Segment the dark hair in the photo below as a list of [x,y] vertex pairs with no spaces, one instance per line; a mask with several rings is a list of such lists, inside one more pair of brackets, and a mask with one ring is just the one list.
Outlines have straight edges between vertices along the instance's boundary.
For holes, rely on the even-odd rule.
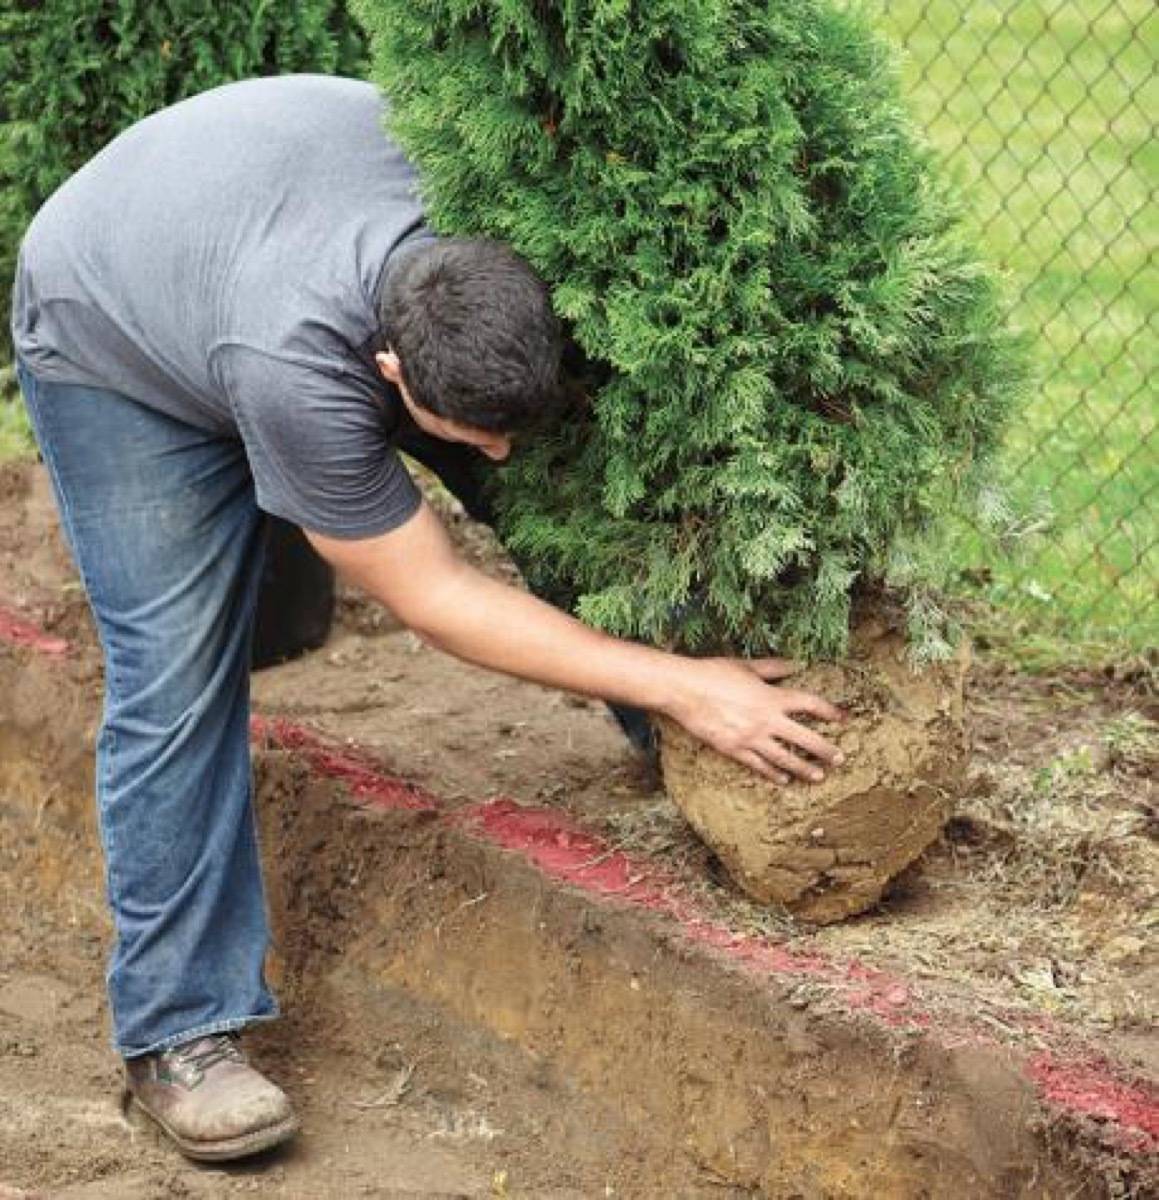
[[546,285],[523,259],[502,243],[483,239],[450,238],[422,242],[389,268],[380,299],[379,319],[385,344],[398,355],[406,388],[416,404],[440,416],[489,432],[514,432],[534,426],[553,414],[561,401],[559,381],[561,337]]

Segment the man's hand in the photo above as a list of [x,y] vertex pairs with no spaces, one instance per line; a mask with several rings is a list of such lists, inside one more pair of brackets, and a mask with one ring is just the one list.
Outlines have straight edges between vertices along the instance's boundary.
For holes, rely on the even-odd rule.
[[[824,700],[803,692],[769,686],[765,681],[784,678],[793,668],[781,660],[698,659],[668,653],[602,634],[530,595],[489,578],[459,559],[435,514],[424,504],[403,526],[373,539],[341,540],[307,532],[310,542],[333,566],[395,612],[399,619],[432,645],[469,662],[546,685],[666,714],[718,750],[769,777],[785,782],[789,773],[811,781],[820,778],[820,763],[840,764],[839,750],[790,715],[807,714],[826,720],[841,720],[841,714]],[[806,762],[800,752],[812,755],[817,762]]]
[[[706,744],[778,783],[788,783],[790,774],[815,783],[824,777],[820,764],[840,765],[844,760],[840,751],[820,735],[794,719],[791,714],[806,714],[829,722],[844,722],[844,715],[830,703],[810,693],[789,688],[769,687],[769,683],[792,674],[796,665],[777,658],[748,660],[716,658],[680,660],[684,669],[681,692],[663,710]],[[816,761],[805,760],[798,751],[804,751]]]

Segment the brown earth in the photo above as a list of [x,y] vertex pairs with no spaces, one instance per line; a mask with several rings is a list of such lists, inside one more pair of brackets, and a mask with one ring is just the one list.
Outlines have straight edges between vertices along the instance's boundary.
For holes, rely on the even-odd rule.
[[[430,856],[416,853],[419,872],[400,848],[427,838],[421,819],[363,812],[347,806],[337,785],[315,779],[287,758],[262,759],[257,772],[276,948],[269,969],[286,1016],[246,1037],[257,1063],[288,1088],[305,1130],[291,1147],[236,1164],[210,1167],[184,1162],[139,1116],[123,1111],[118,1064],[109,1047],[102,970],[110,936],[89,796],[99,670],[83,614],[67,599],[53,602],[57,625],[80,639],[79,651],[60,667],[0,652],[0,990],[0,1200],[145,1200],[250,1194],[300,1200],[344,1200],[348,1197],[540,1197],[573,1200],[595,1196],[743,1196],[692,1162],[626,1124],[612,1106],[559,1075],[550,1061],[389,979],[363,977],[385,930],[409,943],[415,915],[382,914],[373,908],[384,881],[431,913],[436,943],[444,926],[461,919],[462,895],[423,901]],[[62,565],[57,548],[45,547],[45,562]]]
[[840,664],[818,664],[795,677],[793,686],[824,696],[847,714],[848,722],[828,735],[844,756],[845,764],[816,785],[795,781],[780,785],[711,750],[671,721],[662,721],[662,768],[666,792],[746,894],[760,904],[778,904],[802,921],[825,925],[865,911],[878,902],[889,884],[936,840],[964,787],[968,749],[963,716],[966,645],[956,662],[914,672],[907,660],[904,638],[881,619],[864,618],[854,630],[848,659]]
[[[258,754],[258,796],[276,944],[271,973],[289,1016],[253,1036],[259,1060],[285,1082],[303,1110],[307,1134],[289,1154],[218,1173],[184,1165],[147,1131],[110,1120],[116,1077],[101,1041],[97,971],[106,925],[94,897],[100,869],[88,813],[91,774],[80,747],[97,714],[82,685],[84,663],[34,661],[0,650],[0,794],[7,798],[0,825],[9,960],[19,968],[0,998],[12,1038],[0,1074],[7,1121],[0,1124],[0,1156],[15,1187],[45,1186],[46,1195],[217,1195],[240,1189],[273,1196],[742,1196],[823,1198],[964,1196],[984,1198],[1103,1195],[1100,1181],[1131,1182],[1135,1163],[1098,1149],[1097,1128],[1046,1123],[1016,1057],[967,1036],[948,1046],[858,1016],[815,979],[755,979],[697,953],[636,911],[599,905],[428,813],[382,811],[350,804],[341,786],[282,752]],[[1072,1138],[1091,1139],[1092,1153],[1074,1154]]]
[[[276,968],[287,1019],[253,1036],[260,1060],[287,1082],[305,1118],[306,1134],[289,1155],[223,1172],[190,1167],[118,1114],[115,1064],[105,1046],[100,970],[107,933],[86,792],[100,670],[83,601],[58,541],[41,473],[10,469],[0,474],[0,577],[4,602],[80,645],[67,668],[81,698],[77,712],[46,712],[27,672],[5,682],[0,761],[8,763],[0,799],[0,1184],[69,1196],[204,1196],[251,1190],[267,1196],[699,1196],[1062,1195],[1027,1157],[1033,1107],[1014,1130],[977,1115],[1024,1085],[969,1060],[921,1063],[924,1089],[901,1069],[909,1052],[882,1044],[874,1055],[832,1015],[784,1028],[743,989],[704,992],[662,961],[657,946],[617,915],[594,919],[483,857],[467,860],[422,819],[345,810],[288,762],[262,764],[263,817],[279,946]],[[848,955],[936,986],[946,1005],[1002,1024],[1010,1013],[1048,1016],[1115,1049],[1134,1070],[1154,1071],[1156,856],[1154,840],[1155,711],[1145,672],[1125,679],[1094,674],[1031,679],[982,663],[968,704],[977,742],[969,792],[943,838],[871,916],[816,933],[740,898],[597,706],[470,669],[430,651],[353,595],[343,596],[340,626],[324,651],[255,678],[256,704],[367,748],[388,767],[454,803],[501,793],[568,808],[624,847],[677,871],[734,928],[774,934],[792,948]],[[447,510],[463,547],[497,573],[509,570],[475,528]],[[1111,1167],[1071,1193],[1130,1195],[1131,1170]],[[675,1154],[664,1122],[705,1114]],[[618,946],[619,968],[597,967],[593,944]],[[946,1190],[921,1191],[931,1161],[947,1180]],[[749,1084],[725,1091],[719,1078],[722,1061]],[[45,773],[16,770],[34,743]],[[899,1175],[895,1141],[922,1167]],[[715,1014],[692,1025],[693,993]],[[805,990],[800,1001],[826,1013],[825,998]],[[777,1123],[814,1134],[784,1142]],[[755,1073],[778,1084],[757,1100]],[[637,1085],[655,1079],[644,1112]]]

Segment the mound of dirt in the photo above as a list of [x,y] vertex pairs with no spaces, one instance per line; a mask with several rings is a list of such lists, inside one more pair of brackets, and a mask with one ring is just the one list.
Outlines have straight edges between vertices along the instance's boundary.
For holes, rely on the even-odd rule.
[[703,745],[669,720],[661,724],[662,769],[668,793],[703,840],[717,854],[737,884],[757,902],[783,905],[801,920],[823,925],[863,911],[879,901],[887,885],[937,838],[965,781],[968,748],[963,717],[968,654],[964,645],[956,661],[915,673],[906,660],[904,638],[881,622],[865,622],[855,631],[850,658],[842,664],[818,664],[793,679],[793,685],[825,696],[851,715],[847,726],[829,735],[845,753],[846,765],[817,785],[797,781],[781,787]]

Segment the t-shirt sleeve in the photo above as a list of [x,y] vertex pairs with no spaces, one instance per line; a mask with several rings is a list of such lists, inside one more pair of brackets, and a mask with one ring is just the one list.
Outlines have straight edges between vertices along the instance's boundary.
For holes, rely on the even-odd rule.
[[233,349],[218,364],[248,457],[260,509],[324,536],[353,539],[376,536],[404,524],[418,509],[422,496],[404,466],[391,439],[388,418],[379,402],[354,382],[245,349]]

